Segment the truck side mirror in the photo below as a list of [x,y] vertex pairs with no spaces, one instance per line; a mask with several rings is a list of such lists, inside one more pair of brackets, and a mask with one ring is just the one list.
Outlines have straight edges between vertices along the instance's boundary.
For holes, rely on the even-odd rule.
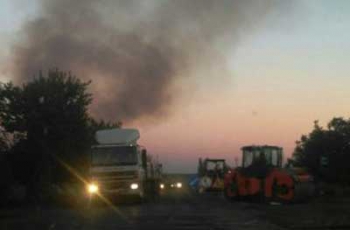
[[147,167],[147,150],[145,149],[143,149],[141,153],[141,155],[142,167],[146,169]]

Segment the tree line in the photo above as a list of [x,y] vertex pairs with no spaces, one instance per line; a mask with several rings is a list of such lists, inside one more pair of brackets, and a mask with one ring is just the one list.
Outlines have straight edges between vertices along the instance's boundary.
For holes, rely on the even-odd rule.
[[95,119],[88,113],[88,109],[92,102],[92,95],[88,91],[89,82],[84,82],[70,73],[57,70],[49,70],[46,75],[39,73],[33,80],[20,85],[15,85],[11,82],[0,84],[0,178],[0,190],[12,183],[23,184],[32,194],[38,194],[37,190],[54,183],[58,184],[76,180],[80,176],[86,174],[87,170],[89,157],[88,153],[90,146],[95,143],[94,134],[99,129],[121,127],[121,122],[111,122]]
[[[89,93],[88,87],[91,82],[84,82],[70,73],[57,70],[48,71],[46,75],[40,73],[31,81],[18,85],[11,82],[0,84],[0,195],[12,184],[20,184],[25,186],[32,195],[38,194],[40,190],[52,184],[60,184],[78,180],[88,172],[89,156],[88,151],[95,142],[94,135],[96,131],[100,129],[121,127],[121,122],[112,122],[94,119],[87,111],[92,102],[93,95]],[[316,120],[313,129],[308,135],[304,135],[297,141],[293,156],[288,163],[297,166],[307,168],[317,179],[332,183],[350,184],[350,169],[348,165],[350,161],[350,119],[334,118],[328,123],[327,128],[321,127]]]
[[318,121],[315,120],[313,130],[307,135],[302,135],[300,139],[296,142],[296,146],[293,155],[293,157],[290,162],[295,165],[307,168],[315,177],[316,179],[331,183],[335,183],[345,185],[350,185],[350,169],[349,165],[350,161],[350,119],[345,119],[341,117],[334,117],[327,125],[327,127],[320,126]]

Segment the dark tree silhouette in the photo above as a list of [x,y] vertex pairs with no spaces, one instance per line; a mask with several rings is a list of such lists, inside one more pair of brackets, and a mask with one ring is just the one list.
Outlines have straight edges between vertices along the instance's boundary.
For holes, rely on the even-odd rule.
[[337,117],[332,119],[328,124],[327,128],[324,128],[319,125],[317,120],[314,123],[314,127],[310,134],[302,136],[300,140],[296,142],[296,147],[293,154],[293,162],[294,164],[308,168],[314,175],[321,179],[331,182],[346,184],[350,183],[350,168],[348,165],[350,161],[350,119],[339,118]]
[[97,122],[88,115],[88,107],[92,101],[92,95],[88,93],[88,87],[91,82],[83,82],[71,74],[57,70],[52,70],[45,76],[41,73],[31,81],[20,86],[15,86],[12,82],[0,85],[0,125],[8,134],[12,135],[13,141],[13,145],[9,152],[12,166],[15,177],[22,183],[39,188],[45,187],[42,184],[58,183],[73,179],[71,171],[67,170],[67,166],[82,174],[87,171],[88,157],[87,151],[94,142],[94,134],[97,129],[106,128],[120,127],[121,123],[112,123],[101,121]]

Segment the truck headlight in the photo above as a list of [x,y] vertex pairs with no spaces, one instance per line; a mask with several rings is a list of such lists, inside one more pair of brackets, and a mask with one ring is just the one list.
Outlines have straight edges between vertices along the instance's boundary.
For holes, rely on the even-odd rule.
[[160,189],[164,189],[165,187],[165,185],[164,184],[160,184]]
[[178,182],[177,184],[176,182],[176,187],[178,188],[182,188],[182,183]]
[[134,190],[138,189],[138,187],[139,187],[137,183],[132,183],[130,186],[131,189]]
[[92,183],[88,185],[87,189],[90,194],[92,194],[97,193],[99,189],[97,185]]

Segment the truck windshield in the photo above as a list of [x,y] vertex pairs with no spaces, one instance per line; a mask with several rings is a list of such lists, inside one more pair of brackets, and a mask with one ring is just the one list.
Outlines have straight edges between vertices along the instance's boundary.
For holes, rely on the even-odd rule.
[[136,147],[134,146],[114,146],[112,147],[107,147],[93,148],[92,151],[92,155],[91,159],[92,161],[92,165],[132,165],[137,164],[137,158]]

